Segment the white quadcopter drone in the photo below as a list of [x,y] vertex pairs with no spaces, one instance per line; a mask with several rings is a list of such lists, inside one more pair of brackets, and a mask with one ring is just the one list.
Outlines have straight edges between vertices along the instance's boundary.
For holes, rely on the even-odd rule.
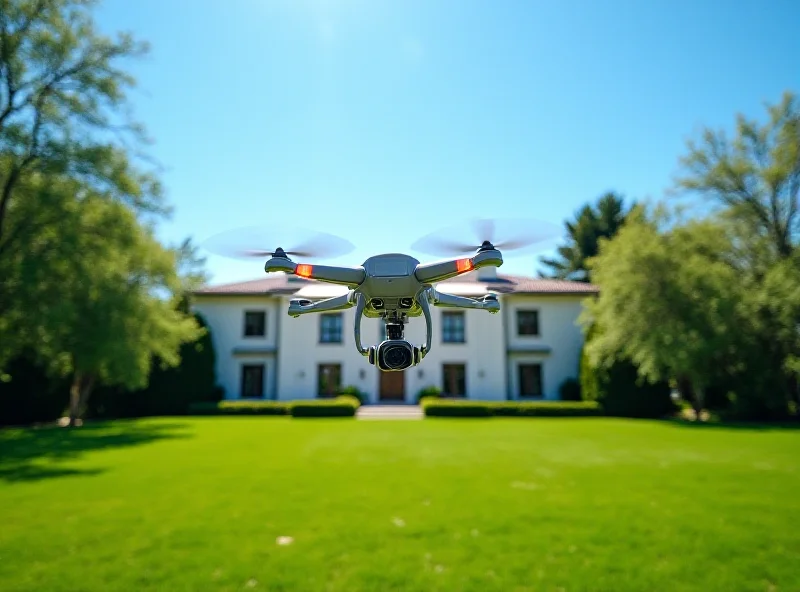
[[[516,228],[515,238],[495,243],[491,239],[498,222],[493,220],[475,220],[472,227],[481,238],[478,246],[443,239],[447,229],[426,236],[412,245],[414,251],[442,254],[474,254],[424,264],[414,257],[400,253],[387,253],[369,257],[359,266],[336,266],[294,262],[289,255],[306,258],[339,256],[355,248],[348,241],[327,233],[314,233],[311,239],[294,249],[277,248],[272,250],[231,248],[231,243],[243,242],[243,228],[214,237],[223,240],[215,246],[207,241],[204,246],[213,253],[235,258],[248,257],[269,257],[264,266],[265,273],[280,272],[347,287],[347,294],[314,301],[307,299],[291,299],[288,315],[297,319],[300,315],[343,310],[355,307],[354,336],[357,350],[382,371],[401,371],[418,364],[431,351],[433,331],[430,306],[484,310],[491,314],[499,313],[500,304],[496,295],[489,293],[479,298],[464,297],[440,291],[433,284],[487,266],[500,267],[503,263],[502,250],[517,250],[555,236],[557,229],[553,226],[542,232],[540,221],[524,220],[504,221],[507,226]],[[364,347],[361,338],[361,321],[363,316],[385,319],[386,338],[376,346]],[[409,318],[424,316],[427,330],[426,344],[416,347],[404,339],[404,328]]]

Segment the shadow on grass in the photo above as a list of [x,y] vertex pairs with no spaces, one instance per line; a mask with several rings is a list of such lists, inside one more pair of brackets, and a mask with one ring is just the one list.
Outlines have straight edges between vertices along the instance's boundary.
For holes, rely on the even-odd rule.
[[700,430],[732,430],[755,431],[789,431],[800,430],[800,421],[766,422],[722,421],[703,421],[699,422],[690,420],[676,419],[664,420],[666,424],[686,428]]
[[166,439],[185,438],[191,436],[186,431],[187,423],[152,423],[123,420],[122,421],[91,423],[75,428],[54,427],[0,430],[0,480],[9,482],[32,481],[58,477],[82,475],[89,476],[101,473],[101,469],[85,469],[58,465],[79,459],[84,455],[94,451],[142,445]]

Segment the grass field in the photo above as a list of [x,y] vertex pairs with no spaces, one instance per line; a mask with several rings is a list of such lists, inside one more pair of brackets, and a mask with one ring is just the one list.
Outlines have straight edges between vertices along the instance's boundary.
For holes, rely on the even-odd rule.
[[[679,591],[800,590],[800,430],[708,427],[605,419],[518,419],[375,422],[333,419],[294,420],[281,417],[175,418],[91,425],[72,431],[61,429],[0,431],[0,591],[212,590],[394,590]],[[292,537],[292,544],[278,544],[279,537]]]

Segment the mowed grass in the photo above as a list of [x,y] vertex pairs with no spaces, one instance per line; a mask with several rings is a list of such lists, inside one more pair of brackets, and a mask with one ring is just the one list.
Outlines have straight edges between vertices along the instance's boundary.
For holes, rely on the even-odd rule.
[[[186,419],[170,418],[91,425],[72,431],[61,429],[0,431],[0,591],[217,590],[394,590],[679,591],[800,590],[800,430],[702,427],[653,422],[582,418],[392,421],[234,417]],[[294,538],[288,546],[276,543],[283,536]]]

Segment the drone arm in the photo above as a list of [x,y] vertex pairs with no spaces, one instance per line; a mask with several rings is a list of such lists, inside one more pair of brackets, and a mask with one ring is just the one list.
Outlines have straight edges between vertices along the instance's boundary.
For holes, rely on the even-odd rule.
[[296,263],[285,257],[272,257],[265,265],[265,273],[280,271],[311,279],[318,280],[330,283],[355,287],[362,283],[366,277],[366,273],[363,267],[349,267]]
[[433,332],[432,327],[432,318],[429,303],[429,299],[433,298],[432,291],[434,289],[430,288],[424,291],[417,299],[418,302],[425,318],[426,326],[426,343],[420,350],[421,357],[424,358],[430,351],[432,347],[432,336]]
[[491,313],[497,313],[500,309],[500,305],[496,295],[492,294],[487,294],[481,299],[475,299],[439,292],[432,288],[431,291],[434,306],[450,308],[477,309],[486,310]]
[[357,350],[364,356],[369,356],[369,348],[364,348],[361,339],[361,322],[366,301],[364,295],[360,293],[355,294],[356,303],[356,307],[354,323],[354,337]]
[[348,309],[354,306],[354,291],[350,290],[347,294],[326,299],[315,302],[307,299],[292,299],[289,304],[288,315],[296,318],[303,314],[334,311]]
[[423,283],[430,283],[442,281],[479,268],[489,266],[500,267],[503,262],[500,252],[494,249],[484,250],[479,252],[471,258],[463,258],[431,263],[417,265],[415,271],[415,275],[418,280]]

